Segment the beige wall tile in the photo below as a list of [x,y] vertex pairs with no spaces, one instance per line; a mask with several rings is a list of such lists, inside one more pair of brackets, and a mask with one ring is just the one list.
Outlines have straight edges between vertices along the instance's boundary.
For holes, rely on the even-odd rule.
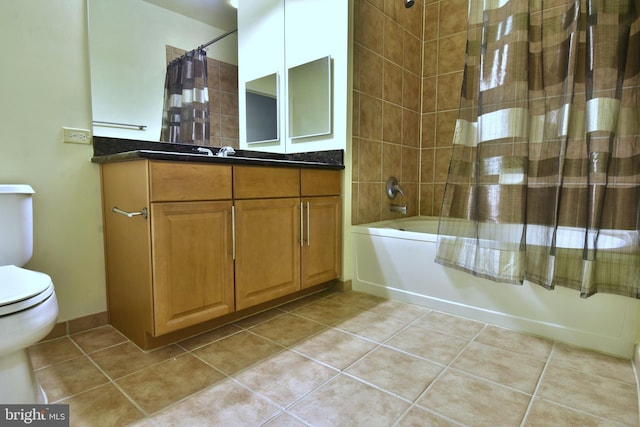
[[430,4],[426,5],[425,9],[424,24],[424,34],[423,39],[426,41],[434,40],[438,38],[440,22],[439,24],[440,2],[436,1]]
[[430,77],[422,79],[422,112],[427,113],[436,112],[437,98],[437,77]]
[[403,59],[402,63],[404,68],[416,75],[421,75],[422,59],[422,45],[421,40],[414,35],[404,31],[404,45]]
[[440,13],[439,18],[440,28],[439,37],[445,37],[452,34],[466,31],[467,17],[467,0],[448,0],[440,2]]
[[382,142],[371,140],[366,140],[362,139],[360,143],[359,155],[361,168],[359,178],[361,182],[380,182],[382,178]]
[[416,112],[420,111],[420,86],[421,80],[419,76],[414,74],[409,71],[405,70],[403,74],[403,106]]
[[[402,173],[399,178],[403,187],[407,186],[410,183],[419,183],[420,152],[419,148],[403,146],[402,149]],[[412,197],[417,195],[416,191],[410,191],[409,187],[404,188],[407,197]]]
[[384,143],[383,146],[383,166],[381,180],[385,180],[391,176],[401,176],[402,160],[402,149],[401,145]]
[[[430,113],[421,115],[422,124],[421,125],[421,148],[424,149],[435,148],[436,122],[436,117],[435,113]],[[427,163],[427,167],[432,167],[432,163]],[[427,177],[430,175],[425,175],[423,176]]]
[[388,60],[400,65],[403,63],[404,41],[404,31],[397,22],[387,16],[385,19],[384,36],[384,57]]
[[[383,141],[421,149],[432,147],[451,147],[456,120],[465,55],[467,0],[430,1],[417,1],[413,8],[405,9],[403,2],[395,0],[358,0],[354,6],[356,31],[354,51],[354,67],[357,71],[354,75],[354,136],[362,136],[371,141]],[[450,151],[439,150],[437,160],[438,169],[436,171],[435,152],[430,152],[425,158],[426,164],[420,164],[414,169],[419,172],[414,193],[409,196],[416,213],[438,214],[445,181],[448,167]],[[358,185],[358,197],[354,205],[358,210],[351,218],[359,223],[391,217],[383,194],[380,200],[370,186],[365,190]],[[367,87],[362,83],[363,66],[359,42],[374,53],[384,52],[382,87],[382,99],[398,107],[379,103],[378,88],[372,88],[379,77],[367,77]],[[357,169],[352,178],[356,182],[375,182],[381,169],[383,178],[391,168],[387,159],[384,169],[369,155],[366,163],[361,154]],[[402,108],[402,140],[398,140],[397,108]],[[413,179],[414,172],[405,172],[405,167],[413,171],[413,165],[405,164],[402,172]],[[426,113],[416,117],[411,111]],[[384,155],[378,161],[385,162]],[[420,200],[423,195],[429,200]],[[424,210],[419,206],[425,202]]]
[[366,223],[378,221],[381,219],[380,215],[381,213],[383,185],[382,183],[362,183],[359,185],[358,218],[358,223]]
[[424,63],[423,77],[429,77],[436,76],[438,71],[438,51],[438,43],[437,39],[430,41],[424,43],[423,54],[423,65]]
[[448,74],[441,74],[438,76],[437,89],[437,107],[438,111],[454,110],[458,108],[460,101],[460,97],[463,72],[455,72]]
[[360,90],[365,94],[375,98],[382,98],[383,84],[383,60],[381,56],[368,49],[362,49],[360,52]]
[[453,144],[453,138],[455,130],[455,126],[458,114],[457,110],[448,110],[450,111],[438,112],[436,115],[436,147],[451,147]]
[[403,93],[403,71],[400,66],[389,61],[385,61],[384,66],[384,100],[398,105],[402,105]]
[[375,8],[369,1],[363,1],[360,8],[362,24],[361,27],[361,44],[365,47],[381,55],[384,53],[384,32],[379,30],[384,27],[385,19],[384,15],[380,10]]
[[382,136],[382,101],[363,94],[360,97],[360,137],[369,139],[380,140]]
[[420,215],[426,216],[430,216],[434,214],[433,211],[434,193],[433,184],[420,184],[420,195],[421,199],[420,208]]
[[386,102],[383,105],[383,141],[398,144],[402,144],[402,125],[403,127],[402,115],[403,109],[398,105]]
[[460,71],[464,70],[465,61],[466,39],[466,32],[461,32],[440,39],[438,53],[438,73],[448,73]]
[[419,147],[420,143],[419,139],[420,135],[420,114],[416,111],[405,108],[403,109],[402,124],[403,122],[402,136],[402,144],[406,146]]

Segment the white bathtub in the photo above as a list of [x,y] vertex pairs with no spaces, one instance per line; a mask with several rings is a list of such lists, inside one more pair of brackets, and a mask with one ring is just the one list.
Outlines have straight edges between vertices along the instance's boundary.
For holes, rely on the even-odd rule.
[[587,299],[580,298],[577,291],[559,287],[551,291],[526,281],[522,286],[492,282],[435,263],[438,219],[430,217],[413,217],[352,226],[353,273],[352,278],[354,290],[423,306],[472,319],[631,359],[638,338],[640,318],[640,301],[611,294],[597,294]]

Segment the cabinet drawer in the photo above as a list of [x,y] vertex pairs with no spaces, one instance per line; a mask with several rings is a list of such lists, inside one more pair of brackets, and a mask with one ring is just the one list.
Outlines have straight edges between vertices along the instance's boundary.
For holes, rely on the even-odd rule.
[[177,201],[220,200],[232,198],[232,166],[177,162],[163,162],[151,161],[149,166],[150,182],[150,191],[151,201]]
[[300,174],[299,169],[295,168],[265,167],[259,166],[255,167],[249,166],[234,166],[233,189],[235,199],[266,198],[299,197],[300,193]]
[[331,170],[301,169],[301,196],[318,196],[341,195],[341,171]]

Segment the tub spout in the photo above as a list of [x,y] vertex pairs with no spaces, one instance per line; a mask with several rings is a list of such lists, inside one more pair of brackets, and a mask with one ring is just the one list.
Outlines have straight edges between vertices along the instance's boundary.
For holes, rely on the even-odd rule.
[[407,214],[407,206],[405,205],[402,206],[394,204],[391,204],[390,207],[390,211],[392,212],[396,212],[405,215]]

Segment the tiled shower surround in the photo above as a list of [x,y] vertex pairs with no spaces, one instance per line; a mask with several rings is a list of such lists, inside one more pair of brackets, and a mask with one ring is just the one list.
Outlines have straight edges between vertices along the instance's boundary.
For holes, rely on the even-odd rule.
[[[239,148],[238,76],[238,66],[231,64],[207,57],[208,84],[210,115],[210,145],[214,147],[229,146]],[[166,46],[167,63],[183,55],[186,51],[170,46]]]
[[29,348],[36,375],[52,403],[70,404],[70,426],[214,426],[218,427],[265,426],[407,427],[412,426],[638,426],[637,386],[631,362],[417,306],[354,292],[345,293],[325,291],[171,345],[144,353],[109,324],[40,343]]
[[[464,66],[466,35],[467,0],[417,0],[412,8],[406,9],[402,0],[354,0],[353,152],[353,189],[352,224],[361,224],[399,216],[389,211],[389,203],[407,205],[409,215],[438,215],[447,174]],[[392,202],[386,197],[385,182],[389,176],[396,176],[404,189],[407,197],[399,197]]]

